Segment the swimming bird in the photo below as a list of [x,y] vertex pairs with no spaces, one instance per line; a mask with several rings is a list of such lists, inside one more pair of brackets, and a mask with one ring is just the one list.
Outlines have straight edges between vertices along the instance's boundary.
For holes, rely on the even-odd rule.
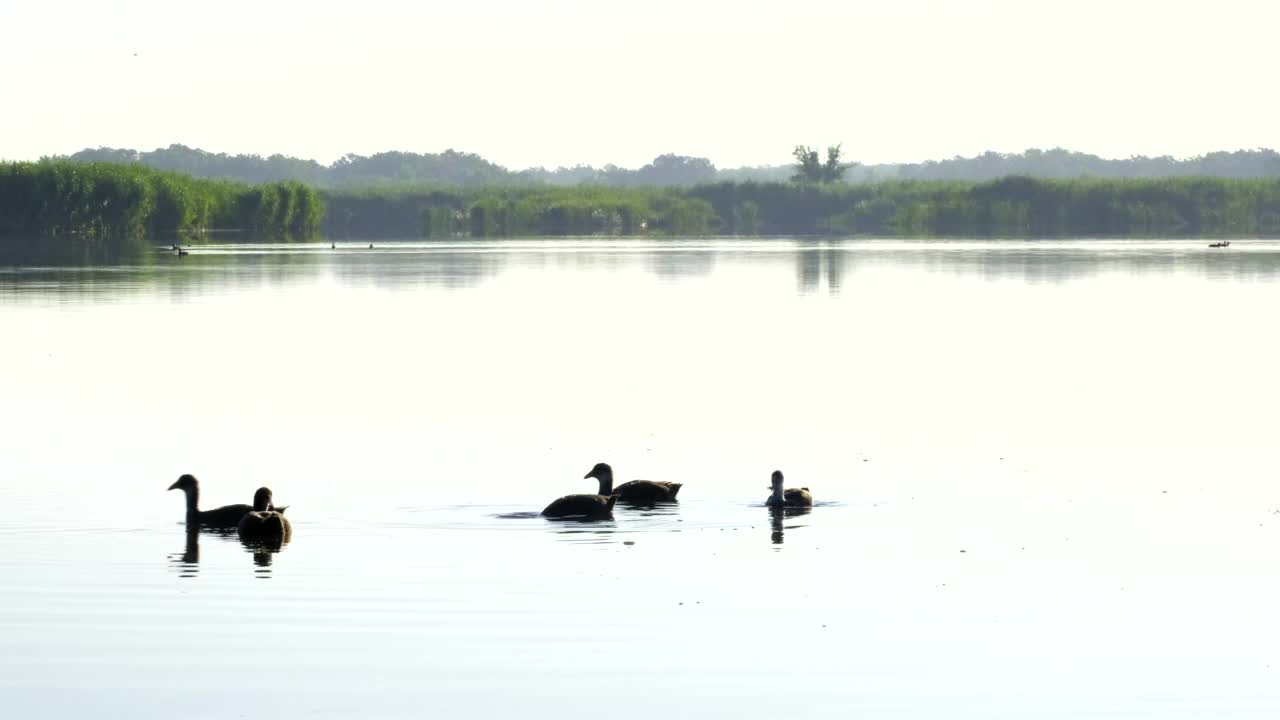
[[570,494],[559,498],[550,503],[541,513],[542,517],[561,518],[578,517],[586,519],[607,519],[612,517],[612,510],[618,497],[618,495]]
[[612,467],[606,463],[597,463],[584,478],[596,478],[599,482],[599,495],[617,495],[623,502],[641,504],[675,501],[682,484],[664,481],[634,480],[623,483],[615,488]]
[[255,492],[253,509],[242,516],[238,524],[238,534],[242,541],[258,540],[269,541],[289,541],[291,534],[291,524],[282,511],[272,509],[272,491],[266,487],[261,487]]
[[[167,490],[182,489],[186,497],[186,520],[188,524],[199,525],[210,528],[236,528],[241,518],[247,513],[253,511],[253,506],[245,504],[233,504],[205,511],[198,510],[199,496],[199,482],[192,474],[183,474]],[[269,509],[283,513],[287,507],[271,507]]]
[[783,486],[784,480],[782,472],[774,470],[771,477],[772,485],[771,484],[772,494],[767,500],[765,504],[771,507],[811,507],[813,503],[813,498],[808,488],[789,488],[784,490]]

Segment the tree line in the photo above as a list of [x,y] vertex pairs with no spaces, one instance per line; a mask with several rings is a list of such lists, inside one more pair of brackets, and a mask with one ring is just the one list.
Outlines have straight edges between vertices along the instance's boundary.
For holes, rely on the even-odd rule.
[[[300,237],[320,232],[337,237],[485,237],[591,235],[851,235],[929,237],[1280,237],[1280,179],[1168,178],[1134,179],[1047,179],[1013,176],[985,182],[943,181],[896,181],[869,183],[822,181],[842,168],[836,146],[822,163],[813,150],[797,148],[796,182],[713,182],[684,187],[634,187],[515,185],[476,187],[401,186],[355,190],[320,190],[294,181],[253,185],[203,179],[131,165],[62,162],[0,163],[0,234],[25,237],[79,236],[103,239],[163,238],[209,230],[239,230],[255,236]],[[807,161],[814,177],[803,177]]]
[[359,237],[504,237],[513,236],[664,233],[678,235],[862,235],[892,237],[1056,238],[1077,237],[1280,237],[1280,179],[1164,178],[1136,180],[1073,179],[1051,180],[1014,176],[987,182],[900,181],[865,184],[806,182],[720,182],[684,188],[533,187],[472,189],[466,188],[325,193],[329,211],[322,230],[331,235]]
[[[790,164],[719,169],[707,158],[667,153],[636,169],[611,165],[510,170],[472,153],[450,150],[440,153],[383,152],[368,156],[348,154],[328,165],[278,154],[267,156],[214,153],[179,145],[148,151],[108,148],[87,149],[59,159],[137,165],[197,176],[255,184],[292,180],[327,190],[421,185],[474,187],[545,185],[558,186],[597,185],[613,187],[681,187],[720,182],[784,182],[792,178],[797,168]],[[1014,175],[1063,179],[1079,178],[1208,177],[1259,178],[1280,177],[1280,153],[1267,149],[1212,153],[1188,159],[1137,156],[1125,159],[1108,159],[1058,148],[1010,154],[987,152],[977,156],[916,163],[854,164],[846,166],[842,178],[850,184],[891,180],[952,180],[978,182]],[[814,170],[826,165],[806,147],[806,161]]]
[[103,239],[163,238],[212,230],[237,230],[257,236],[307,236],[317,232],[325,213],[323,197],[312,187],[291,181],[250,185],[197,178],[178,173],[158,171],[138,165],[43,161],[34,163],[0,163],[0,234],[11,236],[82,236]]

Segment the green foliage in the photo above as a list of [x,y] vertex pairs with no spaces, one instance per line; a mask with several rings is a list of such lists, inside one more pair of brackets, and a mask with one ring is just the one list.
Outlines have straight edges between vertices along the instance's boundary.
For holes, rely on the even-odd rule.
[[0,236],[84,236],[113,239],[160,238],[215,229],[238,230],[264,236],[303,236],[315,233],[324,214],[324,201],[313,188],[294,182],[267,184],[252,187],[153,170],[139,165],[45,161],[37,163],[0,163]]
[[595,235],[632,235],[650,231],[696,235],[709,233],[719,224],[713,208],[704,199],[688,196],[680,190],[643,187],[626,189],[589,186],[566,188],[539,186],[480,188],[369,190],[353,193],[330,193],[326,199],[331,210],[324,231],[335,235],[365,237],[446,237],[460,235],[479,237]]
[[[1276,236],[1280,217],[1280,180],[1239,180],[1215,178],[1170,178],[1135,180],[1047,180],[1024,177],[1008,177],[984,183],[907,181],[851,185],[822,185],[806,183],[722,183],[695,188],[689,193],[709,201],[726,232],[777,234],[855,234],[934,237],[1125,237]],[[757,226],[748,232],[738,225],[746,202],[756,205]]]
[[[1280,179],[1163,178],[1135,180],[1093,179],[1046,180],[1014,175],[982,183],[902,181],[854,184],[813,182],[726,182],[685,187],[519,186],[461,187],[406,186],[323,193],[298,182],[281,182],[248,186],[151,170],[139,165],[42,161],[38,163],[0,163],[0,235],[87,237],[120,241],[226,229],[267,237],[303,237],[322,229],[333,236],[380,237],[475,237],[668,234],[950,236],[977,237],[1115,237],[1280,236]],[[828,156],[838,165],[838,152]]]
[[758,235],[863,235],[941,237],[1168,237],[1280,235],[1280,180],[1168,179],[1142,180],[1040,180],[1024,177],[1011,177],[985,183],[909,181],[865,184],[819,183],[717,183],[685,188],[532,187],[427,189],[330,194],[325,230],[331,234],[376,237],[487,237],[555,235],[632,235],[640,233]]
[[827,183],[840,181],[849,166],[841,163],[840,159],[842,146],[838,144],[827,148],[827,158],[825,162],[820,160],[818,151],[803,145],[798,145],[794,148],[793,155],[796,160],[796,173],[791,177],[795,182]]

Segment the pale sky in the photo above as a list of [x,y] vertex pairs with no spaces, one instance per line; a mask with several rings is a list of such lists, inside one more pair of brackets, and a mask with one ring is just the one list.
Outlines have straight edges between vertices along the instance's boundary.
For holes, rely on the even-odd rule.
[[1280,147],[1280,48],[1280,2],[1239,0],[980,0],[784,1],[724,0],[474,0],[442,2],[238,0],[199,3],[175,0],[0,0],[0,159],[19,160],[103,145],[148,150],[176,142],[217,152],[293,155],[328,162],[348,152],[465,150],[512,168],[611,163],[634,168],[667,151],[707,157],[720,167],[788,163],[792,146],[843,143],[847,159],[871,163],[914,161],[1058,146],[1109,157],[1170,154],[1181,158],[1215,150]]

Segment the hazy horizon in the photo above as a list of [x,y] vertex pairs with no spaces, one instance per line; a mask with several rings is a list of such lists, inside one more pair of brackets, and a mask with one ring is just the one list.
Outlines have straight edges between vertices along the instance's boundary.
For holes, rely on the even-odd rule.
[[[498,165],[511,172],[518,172],[535,169],[540,166],[523,167],[508,166],[494,160],[483,153],[464,148],[450,147],[436,150],[413,151],[391,148],[371,152],[362,157],[369,157],[384,153],[415,153],[425,155],[438,155],[449,151],[476,156]],[[178,142],[173,145],[183,146],[193,150],[225,155],[231,157],[256,155],[265,158],[278,154],[302,161],[313,161],[325,167],[329,167],[344,154],[328,159],[284,155],[284,153],[250,153],[206,148]],[[1022,156],[1029,152],[1038,150],[1046,153],[1058,150],[1097,157],[1105,161],[1121,161],[1131,159],[1134,155],[1109,157],[1072,148],[1044,147],[1040,148],[1026,148],[1014,151],[988,150],[1004,156]],[[982,156],[987,150],[972,155],[866,163],[857,158],[845,156],[843,160],[870,166],[881,165],[898,165],[905,166],[933,161],[940,163],[958,159],[970,159]],[[774,163],[763,163],[746,166],[725,165],[705,156],[694,153],[686,157],[709,159],[717,170],[733,170],[757,167],[763,168],[793,166],[796,162],[789,156]],[[1179,162],[1190,160],[1208,153],[1227,152],[1276,151],[1276,148],[1220,148],[1191,156],[1177,156],[1167,153],[1152,154],[1150,158],[1170,157]],[[81,151],[108,148],[118,150],[131,150],[143,153],[166,149],[172,145],[152,148],[114,148],[99,145],[81,148],[55,155],[67,157]],[[635,170],[654,162],[656,156],[627,167],[617,163],[603,163],[593,166],[599,169],[611,164],[625,170]],[[572,169],[574,165],[541,166],[545,170]],[[0,162],[9,161],[36,160],[40,158],[0,158]]]
[[787,164],[792,146],[843,143],[847,159],[870,164],[914,162],[1058,147],[1108,158],[1175,156],[1280,146],[1270,88],[1270,36],[1280,10],[1264,2],[1225,0],[1211,6],[1138,0],[1126,3],[905,0],[895,4],[798,0],[789,4],[549,1],[536,5],[487,0],[420,7],[411,3],[367,2],[352,12],[290,0],[263,5],[234,1],[212,6],[181,6],[147,0],[101,5],[80,0],[0,6],[0,21],[8,30],[0,60],[28,71],[9,75],[9,112],[0,115],[0,159],[28,160],[104,146],[145,150],[176,144],[230,154],[282,154],[328,164],[345,153],[464,151],[511,169],[584,165],[636,168],[667,152],[706,158],[722,168]]

